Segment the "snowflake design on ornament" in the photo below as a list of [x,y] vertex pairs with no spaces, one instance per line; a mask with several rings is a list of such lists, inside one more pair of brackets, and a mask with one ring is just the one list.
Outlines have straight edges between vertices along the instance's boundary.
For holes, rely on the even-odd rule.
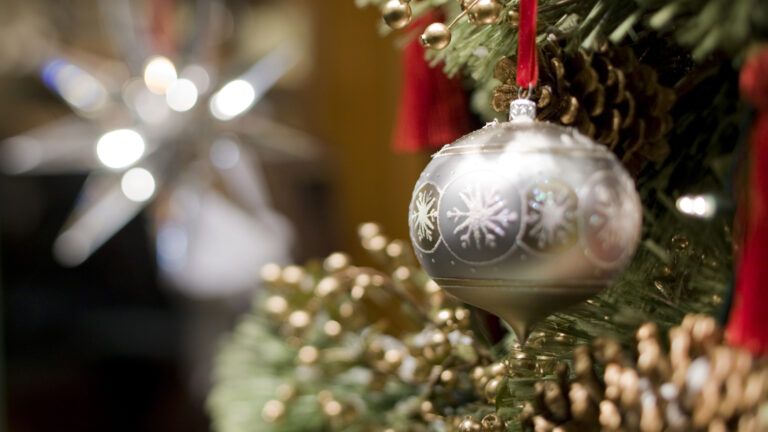
[[563,183],[555,181],[546,181],[535,186],[529,191],[527,203],[530,218],[526,222],[527,228],[525,238],[527,245],[539,251],[548,251],[556,248],[569,246],[574,243],[577,237],[577,231],[576,212],[578,200],[572,189]]
[[436,201],[436,197],[433,197],[430,190],[423,190],[418,193],[415,202],[415,207],[411,214],[412,223],[415,229],[418,241],[427,240],[432,242],[437,216]]
[[467,248],[474,242],[476,249],[483,249],[484,247],[495,248],[497,237],[503,237],[510,223],[518,220],[518,213],[506,208],[504,200],[501,199],[497,190],[493,188],[484,188],[477,184],[475,184],[459,194],[467,210],[459,210],[456,206],[447,212],[448,217],[458,224],[453,231],[454,234],[462,233],[459,238],[462,248]]

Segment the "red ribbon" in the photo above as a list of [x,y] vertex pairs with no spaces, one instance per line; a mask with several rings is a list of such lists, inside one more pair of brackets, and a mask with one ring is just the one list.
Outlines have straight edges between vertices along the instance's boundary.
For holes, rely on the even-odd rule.
[[537,0],[521,0],[519,8],[519,22],[517,72],[517,85],[526,89],[530,87],[535,86],[538,79],[538,71],[536,45],[537,11]]
[[744,347],[758,354],[768,354],[768,321],[765,316],[768,305],[768,228],[768,48],[764,48],[751,56],[743,65],[740,76],[741,95],[752,104],[756,111],[756,118],[751,130],[750,143],[750,161],[752,165],[750,175],[749,199],[747,203],[741,203],[743,212],[746,217],[746,234],[742,248],[736,281],[734,300],[727,329],[727,335],[730,343]]

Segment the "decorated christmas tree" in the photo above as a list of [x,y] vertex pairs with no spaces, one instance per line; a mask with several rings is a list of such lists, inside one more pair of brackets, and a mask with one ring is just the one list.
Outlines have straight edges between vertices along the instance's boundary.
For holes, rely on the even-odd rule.
[[376,268],[354,266],[343,252],[303,266],[265,266],[263,276],[269,286],[221,347],[209,407],[216,431],[407,431],[768,430],[768,369],[761,357],[768,347],[768,324],[759,316],[768,304],[764,286],[768,238],[768,50],[760,43],[768,33],[768,4],[757,0],[518,0],[359,0],[360,5],[382,8],[382,31],[395,28],[404,44],[404,86],[394,146],[401,150],[432,151],[440,148],[416,184],[408,217],[412,244],[387,238],[380,226],[368,222],[357,229],[363,246],[378,264]]

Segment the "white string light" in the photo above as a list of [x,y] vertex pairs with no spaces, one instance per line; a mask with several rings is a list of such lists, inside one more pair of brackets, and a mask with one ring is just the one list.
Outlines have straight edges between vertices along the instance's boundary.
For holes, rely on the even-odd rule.
[[714,196],[710,195],[684,195],[676,200],[676,208],[682,213],[691,216],[701,218],[711,218],[715,213],[717,209],[717,202]]

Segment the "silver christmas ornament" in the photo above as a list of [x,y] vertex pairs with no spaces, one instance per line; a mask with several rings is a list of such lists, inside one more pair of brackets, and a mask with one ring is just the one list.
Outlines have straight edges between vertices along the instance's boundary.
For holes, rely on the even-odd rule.
[[614,154],[574,129],[535,120],[535,103],[520,98],[511,104],[511,122],[495,122],[444,147],[436,153],[417,181],[409,210],[410,235],[419,261],[431,277],[448,292],[468,303],[489,311],[504,319],[524,343],[532,324],[558,310],[586,299],[604,289],[626,266],[637,247],[640,235],[642,207],[632,180]]

